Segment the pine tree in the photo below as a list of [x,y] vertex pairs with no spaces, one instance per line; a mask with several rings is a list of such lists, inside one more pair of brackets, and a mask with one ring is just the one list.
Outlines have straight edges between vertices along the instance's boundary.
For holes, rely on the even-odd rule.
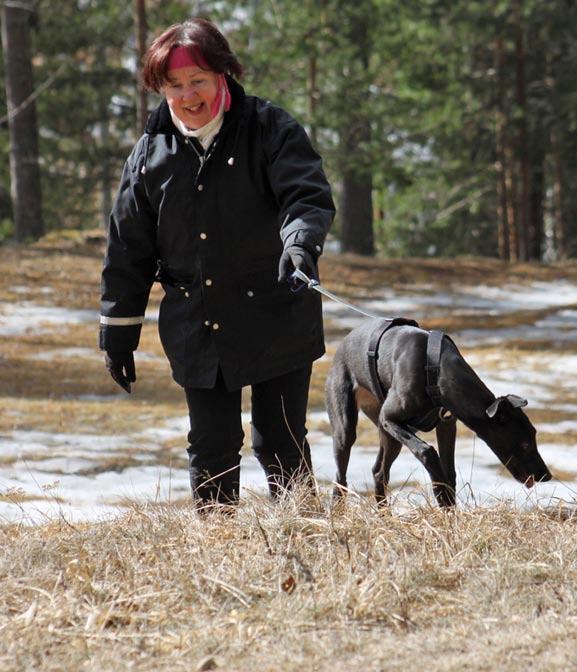
[[22,241],[40,237],[43,232],[42,199],[40,183],[38,148],[38,136],[31,48],[30,43],[30,28],[34,13],[34,3],[30,0],[21,0],[17,3],[2,2],[2,43],[5,67],[5,81],[10,137],[10,169],[12,204],[14,216],[14,230],[16,239]]

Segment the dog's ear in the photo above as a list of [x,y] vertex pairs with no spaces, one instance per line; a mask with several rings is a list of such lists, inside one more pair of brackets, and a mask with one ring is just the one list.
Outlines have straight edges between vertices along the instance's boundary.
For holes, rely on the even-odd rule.
[[515,408],[523,407],[528,405],[528,401],[521,397],[513,394],[509,394],[505,397],[511,404]]
[[517,408],[527,406],[528,402],[527,400],[523,398],[513,394],[507,394],[509,395],[497,397],[490,405],[486,410],[487,417],[493,418],[496,414],[498,410],[500,404],[503,400],[507,400],[514,408]]
[[495,415],[498,409],[500,403],[503,399],[505,397],[497,397],[489,406],[486,410],[486,415],[487,413],[488,417],[493,418]]

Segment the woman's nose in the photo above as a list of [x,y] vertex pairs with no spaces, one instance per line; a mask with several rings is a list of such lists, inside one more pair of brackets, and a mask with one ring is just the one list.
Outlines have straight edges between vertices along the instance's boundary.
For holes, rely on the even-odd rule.
[[183,88],[182,93],[182,98],[186,100],[191,99],[198,95],[197,94],[196,88],[192,86],[188,86]]

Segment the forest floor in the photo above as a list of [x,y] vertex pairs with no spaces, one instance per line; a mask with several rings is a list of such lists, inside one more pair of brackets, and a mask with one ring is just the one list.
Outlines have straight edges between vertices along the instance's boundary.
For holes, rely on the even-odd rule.
[[[537,428],[540,450],[556,478],[527,492],[500,468],[494,455],[466,429],[459,429],[458,467],[459,511],[446,516],[431,506],[426,474],[410,454],[402,453],[392,472],[393,507],[389,513],[377,512],[370,496],[370,470],[378,437],[368,422],[362,422],[350,469],[353,493],[344,512],[331,510],[327,495],[334,470],[323,393],[325,377],[338,341],[362,318],[336,304],[324,303],[328,354],[314,365],[308,433],[321,494],[314,502],[292,499],[274,508],[265,498],[263,480],[247,446],[242,469],[243,499],[235,518],[212,516],[200,520],[190,507],[185,448],[187,421],[183,391],[172,381],[154,325],[162,289],[155,287],[136,360],[138,380],[130,397],[110,380],[96,346],[102,238],[97,232],[69,233],[26,246],[0,247],[0,534],[5,555],[0,562],[0,669],[141,669],[394,670],[408,666],[438,670],[567,669],[577,666],[576,550],[577,440],[577,264],[511,265],[484,259],[371,260],[348,255],[325,255],[320,268],[325,287],[374,314],[412,316],[424,327],[447,330],[487,385],[497,394],[512,392],[529,398],[528,414]],[[250,437],[247,397],[243,416],[246,435]]]

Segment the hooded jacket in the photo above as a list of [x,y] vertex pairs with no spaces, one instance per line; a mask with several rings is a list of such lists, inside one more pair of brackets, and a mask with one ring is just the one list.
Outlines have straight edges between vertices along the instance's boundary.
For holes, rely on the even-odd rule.
[[305,247],[317,258],[322,252],[325,237],[334,217],[334,205],[322,165],[303,128],[289,114],[265,100],[247,95],[237,81],[227,79],[233,102],[220,131],[205,154],[195,138],[185,138],[173,125],[166,100],[151,115],[144,133],[127,159],[109,224],[108,241],[102,277],[100,348],[111,351],[136,350],[153,280],[161,281],[165,292],[159,312],[159,334],[176,382],[185,387],[209,388],[214,386],[219,366],[228,390],[270,379],[306,365],[324,353],[324,344],[320,295],[305,289],[294,294],[288,285],[277,283],[278,265],[283,248],[293,243]]

